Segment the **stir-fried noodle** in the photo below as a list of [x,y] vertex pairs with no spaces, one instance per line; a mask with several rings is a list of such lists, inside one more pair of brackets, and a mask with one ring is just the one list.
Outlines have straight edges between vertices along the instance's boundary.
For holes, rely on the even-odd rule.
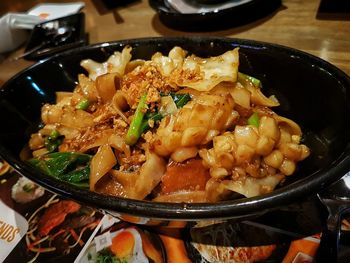
[[275,95],[268,97],[263,94],[261,82],[256,78],[239,72],[239,48],[233,49],[217,57],[203,58],[188,54],[181,47],[174,47],[167,56],[156,52],[150,60],[131,59],[132,48],[127,46],[120,52],[115,52],[107,61],[100,63],[87,59],[80,62],[88,74],[79,74],[77,85],[73,92],[57,92],[57,104],[47,104],[42,107],[43,128],[31,136],[29,143],[34,158],[30,162],[50,175],[73,184],[100,193],[128,198],[170,202],[214,202],[231,198],[238,194],[249,197],[271,192],[283,180],[294,173],[298,162],[310,155],[309,147],[301,143],[302,131],[297,123],[274,112],[271,108],[280,105]]

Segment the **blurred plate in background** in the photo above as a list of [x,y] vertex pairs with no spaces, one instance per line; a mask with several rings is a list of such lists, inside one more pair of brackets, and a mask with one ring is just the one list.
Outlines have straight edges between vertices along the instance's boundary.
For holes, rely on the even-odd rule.
[[183,14],[200,13],[216,12],[227,9],[239,6],[240,5],[250,2],[254,1],[252,0],[231,0],[227,1],[221,0],[217,1],[209,0],[165,0],[167,4],[168,4],[173,8],[179,12]]
[[[172,28],[184,31],[210,31],[235,27],[256,21],[276,11],[281,5],[281,0],[244,0],[234,1],[236,0],[224,1],[220,0],[220,4],[201,4],[203,0],[149,0],[150,5],[158,14],[160,21],[165,25]],[[200,7],[196,12],[192,11],[184,13],[179,12],[174,6],[175,2],[180,3],[185,4],[193,8]],[[228,6],[228,4],[235,4],[232,6]],[[171,1],[174,4],[170,4]]]
[[85,32],[85,17],[84,13],[79,13],[70,15],[56,19],[43,22],[35,26],[28,40],[24,53],[28,53],[23,58],[30,60],[39,60],[65,50],[75,47],[87,44],[87,38]]

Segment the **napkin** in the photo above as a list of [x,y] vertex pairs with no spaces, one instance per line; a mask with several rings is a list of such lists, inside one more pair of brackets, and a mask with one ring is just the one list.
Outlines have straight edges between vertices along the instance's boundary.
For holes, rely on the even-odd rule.
[[5,19],[8,24],[10,28],[17,29],[33,29],[35,25],[41,22],[41,18],[37,16],[33,15],[30,15],[22,13],[7,13],[9,14],[5,15]]
[[39,17],[31,15],[24,14],[18,13],[8,13],[0,18],[0,53],[7,52],[17,48],[19,46],[27,39],[29,33],[26,29],[32,29],[35,25],[41,21]]

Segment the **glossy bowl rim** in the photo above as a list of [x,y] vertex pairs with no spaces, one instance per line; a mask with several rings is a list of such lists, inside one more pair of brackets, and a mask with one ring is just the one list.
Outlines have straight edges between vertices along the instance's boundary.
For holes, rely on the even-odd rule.
[[[105,210],[147,218],[173,220],[229,219],[238,216],[259,212],[279,207],[283,205],[289,204],[308,194],[314,194],[329,183],[334,181],[344,175],[350,168],[350,143],[348,143],[343,152],[327,169],[317,171],[291,184],[275,190],[272,193],[250,198],[246,198],[216,203],[162,203],[107,196],[84,190],[79,189],[39,172],[10,154],[9,151],[0,144],[0,156],[16,169],[16,171],[32,180],[50,191],[68,198]],[[150,37],[148,38],[138,38],[98,43],[65,51],[38,62],[31,66],[19,72],[4,84],[0,90],[1,91],[5,90],[14,81],[22,75],[41,64],[50,62],[65,56],[72,55],[81,51],[112,46],[116,47],[123,46],[134,43],[138,43],[166,41],[170,42],[189,41],[194,42],[219,41],[228,43],[238,46],[245,46],[259,48],[267,48],[281,52],[287,52],[288,54],[295,55],[312,62],[331,72],[334,77],[345,86],[350,88],[350,77],[338,68],[326,61],[320,58],[310,54],[290,47],[260,41],[234,38],[220,37]]]

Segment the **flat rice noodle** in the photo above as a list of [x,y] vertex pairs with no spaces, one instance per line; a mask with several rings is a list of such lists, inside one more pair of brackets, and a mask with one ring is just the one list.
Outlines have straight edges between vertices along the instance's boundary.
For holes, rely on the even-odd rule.
[[64,107],[63,112],[63,113],[59,122],[61,124],[65,126],[73,128],[80,129],[86,128],[92,126],[94,123],[93,119],[94,119],[93,115],[83,110],[76,110],[65,108]]
[[45,154],[49,153],[49,152],[46,147],[44,148],[43,148],[36,150],[32,152],[33,157],[36,158]]
[[70,98],[73,96],[73,92],[67,92],[59,91],[57,92],[56,93],[56,103],[60,103],[63,99]]
[[210,202],[216,202],[229,199],[230,195],[233,192],[229,190],[221,183],[221,181],[214,178],[210,178],[207,183],[206,186],[205,190],[206,192],[206,197],[209,203]]
[[77,129],[70,127],[65,126],[63,125],[59,125],[56,129],[59,133],[59,134],[64,136],[66,140],[67,139],[72,139],[77,137],[80,133],[81,132]]
[[129,109],[129,105],[128,105],[126,97],[123,92],[124,91],[118,90],[117,91],[113,97],[112,100],[111,104],[114,108],[119,110],[121,111],[125,111]]
[[118,181],[122,184],[129,198],[138,199],[142,200],[149,194],[150,194],[155,187],[159,184],[164,173],[166,168],[166,164],[164,160],[160,157],[153,153],[148,152],[146,155],[146,162],[142,166],[138,172],[131,172],[112,171],[112,175],[116,177]]
[[192,98],[194,98],[199,96],[203,93],[202,92],[191,88],[185,88],[187,87],[183,88],[177,91],[176,93],[179,94],[190,94]]
[[246,109],[250,109],[251,107],[251,97],[252,95],[250,91],[244,86],[240,83],[238,82],[234,83],[228,82],[221,82],[210,91],[210,94],[222,95],[225,94],[231,94],[231,95],[234,100],[235,104],[237,104],[242,107]]
[[155,64],[162,74],[164,76],[169,76],[173,73],[175,69],[182,67],[184,59],[186,55],[186,51],[179,47],[175,47],[169,52],[168,56],[164,56],[159,52],[156,53],[152,56],[151,61],[152,59],[152,64]]
[[132,48],[129,46],[127,46],[123,48],[122,52],[113,52],[115,53],[111,56],[109,58],[107,61],[107,68],[109,73],[117,73],[121,76],[123,76],[125,72],[126,65],[128,64],[131,59],[132,55],[131,54]]
[[106,62],[104,63],[99,63],[91,59],[84,59],[86,60],[82,60],[80,64],[88,73],[89,79],[95,81],[98,76],[102,75],[107,73],[107,66]]
[[125,143],[125,139],[122,137],[116,134],[111,134],[108,139],[108,144],[112,147],[120,152],[122,152],[128,157],[132,156],[131,155],[130,146]]
[[43,136],[42,136],[39,131],[38,133],[31,134],[31,136],[28,143],[30,149],[33,150],[37,150],[44,147],[44,143],[45,143]]
[[171,154],[171,159],[175,161],[176,162],[183,162],[187,160],[195,157],[198,153],[198,148],[196,147],[179,147],[176,151]]
[[90,149],[102,146],[102,145],[109,144],[109,138],[113,135],[114,131],[113,129],[108,129],[106,130],[101,131],[103,132],[98,132],[94,138],[94,140],[88,140],[84,141],[82,146],[79,151],[81,152],[85,152],[89,150]]
[[135,172],[121,171],[112,169],[110,172],[110,173],[115,179],[121,185],[124,190],[124,193],[125,197],[130,198],[132,198],[134,189],[134,185],[135,185],[139,175],[139,171]]
[[52,132],[52,131],[57,129],[58,125],[52,124],[47,124],[49,125],[45,125],[42,129],[39,130],[40,135],[45,136],[49,136]]
[[127,47],[123,48],[122,52],[117,52],[119,51],[114,52],[114,54],[110,56],[106,62],[100,63],[97,62],[93,60],[89,59],[82,60],[80,64],[83,68],[87,70],[89,74],[89,78],[95,81],[97,77],[103,75],[107,73],[117,73],[121,76],[123,76],[125,71],[126,66],[129,62],[131,58],[131,47],[127,46]]
[[86,98],[91,102],[94,102],[98,100],[98,94],[96,88],[95,82],[83,74],[79,74],[78,77],[78,85],[74,92],[77,93],[81,93],[82,96]]
[[236,103],[243,107],[247,109],[250,109],[251,101],[251,93],[246,89],[242,86],[237,84],[230,92],[235,102]]
[[164,116],[172,114],[175,114],[178,110],[178,109],[174,101],[171,96],[162,96],[161,98],[159,112],[160,113]]
[[225,81],[232,82],[236,82],[237,78],[238,71],[239,59],[238,48],[233,49],[235,50],[228,51],[221,55],[216,57],[204,58],[200,58],[193,55],[185,58],[182,67],[182,72],[179,74],[175,74],[175,81],[178,86],[187,87],[200,91],[209,91],[221,82]]
[[138,67],[144,65],[145,61],[146,60],[138,59],[134,59],[130,61],[126,64],[124,75],[125,74],[126,74],[132,71]]
[[170,76],[173,71],[176,67],[172,59],[166,56],[164,56],[159,52],[158,52],[153,55],[151,60],[152,60],[153,63],[151,64],[156,64],[158,69],[162,74],[164,76]]
[[166,169],[166,162],[160,157],[153,153],[147,153],[146,156],[147,160],[142,166],[140,172],[138,180],[136,182],[134,190],[135,190],[134,194],[135,194],[134,198],[143,199],[149,194],[151,193],[154,188],[158,185]]
[[104,176],[96,183],[95,187],[95,191],[102,194],[120,197],[127,197],[127,195],[122,185],[118,182],[116,178],[110,174],[114,171],[112,168],[108,174]]
[[[230,94],[235,87],[237,83],[227,82],[220,82],[219,84],[214,87],[214,88],[210,90],[209,94],[218,95],[225,95]],[[198,93],[201,94],[201,92]]]
[[300,127],[297,123],[292,120],[285,117],[283,117],[279,115],[275,114],[273,117],[277,122],[279,126],[287,126],[288,130],[291,134],[292,135],[296,135],[301,136],[302,134],[301,128]]
[[124,121],[128,123],[129,121],[127,117],[125,115],[123,111],[127,110],[129,107],[129,106],[123,92],[121,90],[117,90],[113,97],[111,101],[111,105],[113,110],[117,112],[116,113],[122,117]]
[[258,88],[252,84],[251,83],[247,83],[245,86],[251,94],[251,102],[256,105],[259,105],[269,107],[275,107],[280,105],[276,98],[274,99],[266,97],[262,92],[260,88]]
[[105,144],[105,145],[100,146],[97,152],[93,157],[91,161],[90,168],[90,190],[93,191],[95,190],[95,186],[97,182],[113,168],[117,163],[117,161],[112,149],[109,145]]
[[63,114],[63,110],[61,106],[59,105],[54,105],[46,104],[42,106],[41,111],[41,118],[44,124],[48,125],[51,124],[55,124],[61,121],[62,116]]
[[178,68],[182,66],[184,61],[185,56],[186,58],[187,51],[186,51],[180,47],[176,46],[177,47],[172,48],[169,53],[168,55],[172,60],[176,68]]
[[263,178],[258,178],[248,177],[242,180],[232,181],[234,180],[225,180],[220,183],[227,189],[238,193],[247,197],[252,197],[257,196],[268,193],[273,191],[273,190],[281,181],[284,177],[283,175],[270,175]]
[[98,94],[104,104],[105,103],[110,102],[118,89],[120,89],[120,83],[121,75],[118,74],[120,73],[107,73],[96,78],[96,87]]

